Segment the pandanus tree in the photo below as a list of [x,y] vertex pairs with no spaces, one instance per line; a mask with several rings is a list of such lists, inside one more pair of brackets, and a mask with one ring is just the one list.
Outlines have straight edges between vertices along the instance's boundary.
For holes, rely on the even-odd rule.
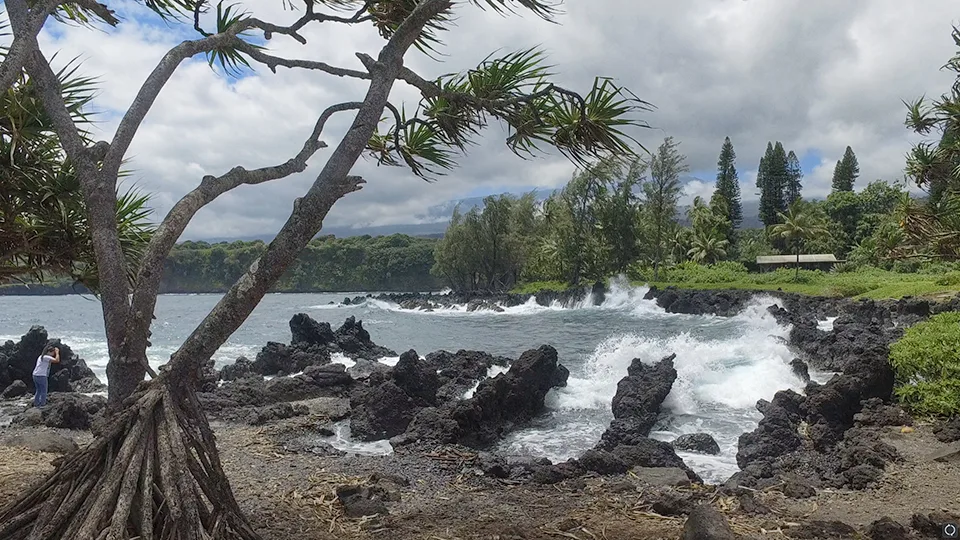
[[[649,107],[610,79],[597,78],[587,92],[579,93],[554,84],[542,54],[534,49],[490,58],[469,71],[429,79],[403,65],[410,47],[435,51],[456,10],[479,8],[508,12],[519,7],[548,20],[557,15],[560,6],[549,0],[305,0],[303,15],[289,25],[268,22],[219,4],[214,27],[204,28],[210,6],[205,0],[144,0],[144,4],[169,22],[184,21],[199,35],[170,49],[146,78],[110,141],[89,141],[72,115],[64,88],[36,39],[43,26],[68,20],[109,30],[121,24],[109,7],[91,0],[6,0],[13,37],[0,69],[0,92],[25,76],[31,83],[80,185],[97,273],[109,353],[108,421],[91,444],[62,462],[50,476],[0,511],[0,539],[112,538],[258,538],[240,510],[221,467],[211,431],[192,388],[200,367],[250,315],[251,311],[320,229],[330,208],[341,198],[362,188],[364,180],[350,172],[364,153],[384,165],[405,166],[422,178],[444,173],[489,122],[498,121],[510,127],[506,144],[516,155],[533,155],[550,146],[580,165],[614,154],[630,154],[633,141],[626,129],[645,125],[633,116]],[[322,112],[298,152],[283,163],[251,170],[237,166],[218,176],[206,176],[168,211],[133,266],[125,256],[117,216],[117,183],[129,146],[163,89],[181,64],[199,54],[228,70],[248,67],[289,68],[366,81],[366,92],[358,100],[330,105]],[[165,257],[198,210],[234,188],[277,180],[306,170],[309,158],[328,145],[320,140],[331,116],[350,113],[353,122],[273,240],[156,374],[147,362],[150,331]],[[305,45],[304,27],[373,24],[385,42],[375,55],[358,52],[359,70],[272,54],[270,39],[291,39]],[[413,113],[389,100],[397,82],[412,86],[422,97]]]
[[[52,277],[68,277],[90,289],[98,288],[96,266],[88,223],[76,169],[66,159],[49,117],[38,99],[36,84],[22,73],[0,97],[0,283],[28,279],[39,281]],[[121,247],[126,259],[134,263],[139,259],[151,233],[148,218],[147,198],[128,188],[118,197],[116,221]],[[71,64],[56,73],[66,107],[75,123],[80,127],[89,121],[85,106],[93,96],[93,80],[77,75],[77,65]]]

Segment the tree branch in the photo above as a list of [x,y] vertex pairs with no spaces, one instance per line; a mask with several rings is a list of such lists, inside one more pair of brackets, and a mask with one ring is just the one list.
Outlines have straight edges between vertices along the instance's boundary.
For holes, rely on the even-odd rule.
[[280,26],[253,18],[249,19],[251,26],[260,29],[264,32],[264,38],[268,40],[272,39],[273,34],[280,34],[287,35],[304,45],[308,42],[298,31],[310,22],[335,22],[349,24],[364,22],[374,19],[372,15],[363,15],[369,8],[372,2],[368,1],[350,17],[342,17],[325,14],[314,13],[315,4],[313,1],[306,1],[306,12],[302,17],[289,26]]
[[329,210],[338,199],[360,188],[364,180],[347,175],[367,145],[374,132],[388,100],[392,86],[402,66],[403,56],[416,39],[425,24],[442,11],[450,6],[451,0],[423,0],[405,20],[381,51],[379,59],[371,73],[371,81],[362,105],[352,125],[305,196],[296,203],[290,217],[263,254],[230,289],[172,357],[167,368],[185,377],[195,377],[197,362],[208,359],[244,321],[273,284],[278,280],[307,244],[318,233]]
[[226,32],[217,34],[197,40],[185,41],[174,47],[167,52],[144,82],[130,107],[125,114],[120,123],[104,159],[102,170],[114,179],[113,186],[115,190],[116,177],[125,154],[142,122],[154,103],[159,94],[179,65],[185,60],[195,55],[233,44],[237,34],[245,29],[244,24],[234,24]]
[[349,77],[366,80],[372,79],[370,73],[361,71],[336,67],[322,62],[306,60],[288,59],[273,56],[265,53],[261,50],[242,40],[237,37],[233,45],[237,50],[247,54],[254,60],[267,66],[272,72],[276,73],[276,68],[279,66],[290,68],[298,68],[321,71],[341,77]]
[[312,132],[297,155],[282,164],[248,171],[242,167],[236,167],[220,177],[206,176],[200,185],[178,201],[169,212],[155,232],[141,262],[131,305],[131,315],[127,324],[128,340],[122,358],[129,363],[143,361],[145,365],[148,332],[153,316],[166,257],[196,213],[220,195],[241,185],[253,185],[284,178],[305,170],[309,159],[321,148],[327,146],[319,138],[328,119],[337,112],[358,109],[363,105],[357,101],[330,106],[319,117]]
[[[111,26],[116,26],[119,22],[108,7],[93,0],[42,0],[29,9],[25,0],[5,0],[7,10],[14,33],[14,38],[0,66],[0,92],[5,91],[13,85],[24,68],[27,54],[31,51],[30,43],[34,41],[49,17],[61,6],[67,4],[75,4],[94,13]],[[34,36],[32,40],[27,36]]]

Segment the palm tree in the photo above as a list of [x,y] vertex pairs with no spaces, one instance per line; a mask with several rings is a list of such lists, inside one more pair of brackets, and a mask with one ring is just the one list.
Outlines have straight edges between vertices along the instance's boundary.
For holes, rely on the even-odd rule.
[[821,216],[815,213],[813,208],[807,203],[801,199],[797,199],[789,208],[786,214],[778,212],[778,217],[781,222],[771,228],[771,235],[784,239],[787,245],[794,245],[796,256],[796,270],[795,281],[799,281],[800,255],[801,246],[804,242],[826,235],[828,231]]
[[687,252],[693,261],[699,263],[711,264],[721,259],[725,258],[727,254],[726,249],[730,243],[717,231],[703,231],[701,230],[694,233],[691,243],[691,247]]

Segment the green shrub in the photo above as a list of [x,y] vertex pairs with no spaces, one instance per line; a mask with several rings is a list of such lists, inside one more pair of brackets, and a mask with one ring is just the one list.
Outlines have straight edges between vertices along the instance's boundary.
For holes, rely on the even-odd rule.
[[710,265],[703,265],[688,261],[676,265],[661,272],[661,281],[675,283],[705,284],[724,283],[733,283],[744,279],[748,276],[746,267],[739,262],[726,261]]
[[556,291],[561,292],[566,291],[570,287],[568,283],[557,281],[539,281],[537,282],[524,283],[516,286],[511,292],[517,294],[535,294],[542,291]]
[[829,287],[829,294],[831,295],[847,297],[858,296],[878,288],[879,285],[875,282],[859,280],[846,280],[838,281]]
[[927,415],[942,415],[949,416],[960,415],[960,312],[950,312],[937,315],[908,329],[902,338],[891,346],[890,359],[897,378],[897,396],[906,407],[916,413]]
[[935,283],[938,285],[944,285],[948,286],[953,285],[960,285],[960,272],[951,272],[944,275],[937,279],[936,279]]

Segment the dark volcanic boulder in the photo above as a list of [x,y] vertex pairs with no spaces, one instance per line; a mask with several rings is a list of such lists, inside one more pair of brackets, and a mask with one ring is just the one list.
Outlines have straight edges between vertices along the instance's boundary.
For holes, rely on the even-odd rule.
[[396,352],[377,345],[371,341],[370,334],[362,326],[362,321],[358,321],[352,316],[347,318],[342,326],[335,331],[334,339],[340,350],[352,358],[364,358],[370,360],[377,360],[384,357],[397,356]]
[[872,540],[911,540],[917,537],[908,528],[888,517],[884,517],[871,523],[867,530],[867,536]]
[[933,429],[934,434],[939,441],[948,443],[958,441],[960,441],[960,417],[955,417],[955,418],[938,423]]
[[713,455],[719,454],[720,450],[719,446],[715,439],[710,435],[706,433],[683,434],[671,443],[674,449]]
[[421,400],[429,405],[435,405],[437,392],[440,386],[439,378],[437,372],[428,362],[421,360],[417,352],[413,350],[409,350],[401,355],[399,360],[391,373],[396,385],[413,398]]
[[42,420],[44,426],[77,430],[86,430],[91,428],[95,418],[104,408],[107,400],[100,396],[89,396],[72,393],[60,393],[49,396],[48,404],[41,408]]
[[451,443],[456,442],[468,446],[481,448],[495,442],[517,425],[528,422],[543,410],[545,396],[551,388],[564,385],[570,372],[558,362],[557,353],[553,347],[543,345],[539,349],[525,351],[507,372],[481,382],[471,399],[447,403],[438,409],[426,409],[418,414],[409,431],[391,442],[397,445],[409,444],[419,440]]
[[737,464],[742,470],[755,461],[771,460],[797,449],[801,446],[801,440],[797,431],[802,415],[803,397],[789,389],[776,393],[771,403],[760,399],[756,407],[764,416],[755,430],[741,435],[738,442]]
[[696,507],[689,515],[684,525],[681,540],[736,540],[737,538],[725,516],[711,506],[705,504]]
[[790,363],[791,370],[801,381],[805,383],[809,383],[811,379],[809,373],[808,365],[802,360],[798,358],[794,358]]
[[2,393],[0,393],[0,398],[7,399],[11,399],[18,398],[27,394],[28,390],[26,384],[19,380],[16,380],[4,389]]
[[647,437],[658,418],[662,402],[666,399],[677,376],[673,361],[677,355],[673,354],[652,365],[645,364],[638,358],[633,360],[628,370],[628,375],[619,381],[616,393],[612,401],[614,420],[602,437],[598,448],[610,449],[621,443],[630,444],[633,439]]
[[860,426],[874,426],[878,427],[889,426],[908,426],[913,424],[913,418],[897,404],[888,404],[879,398],[871,398],[862,402],[860,412],[854,415],[854,419],[855,423]]
[[334,334],[329,323],[316,321],[308,315],[300,312],[292,317],[289,323],[292,336],[291,346],[308,345],[326,345],[334,341]]
[[724,316],[733,316],[740,312],[752,298],[753,293],[749,291],[735,290],[689,290],[670,287],[663,289],[651,288],[645,296],[646,299],[656,299],[657,304],[669,313],[679,313],[699,315],[710,314]]
[[295,373],[296,371],[289,347],[284,344],[276,342],[268,342],[257,355],[252,367],[253,372],[263,375],[275,375],[279,372],[290,373]]
[[387,380],[375,386],[361,389],[351,397],[352,416],[350,421],[351,435],[359,440],[370,441],[393,437],[404,432],[416,414],[423,407],[418,407],[417,402],[392,381]]
[[545,345],[538,349],[525,351],[506,373],[482,381],[471,399],[456,403],[451,415],[461,427],[465,436],[462,442],[468,446],[480,447],[494,442],[517,425],[530,421],[544,409],[544,397],[551,388],[565,385],[569,371],[558,362],[557,352],[553,347]]
[[358,439],[370,441],[393,437],[403,433],[420,410],[424,408],[436,405],[436,397],[439,381],[436,371],[413,350],[403,353],[394,369],[371,372],[365,384],[356,388],[351,396],[352,417],[351,422],[351,434]]
[[672,446],[667,442],[646,438],[636,440],[634,444],[617,446],[611,452],[631,467],[658,468],[665,467],[682,469],[691,481],[702,482],[701,478],[685,464],[683,460],[677,456]]
[[277,377],[265,383],[265,391],[267,398],[270,402],[303,400],[319,397],[331,397],[345,393],[354,380],[346,373],[343,364],[331,364],[324,366],[310,366],[304,373],[291,377]]
[[834,377],[823,385],[808,384],[805,405],[811,438],[816,448],[821,449],[832,445],[841,439],[844,431],[853,426],[855,414],[859,412],[861,402],[871,398],[879,398],[887,402],[892,396],[894,381],[894,373],[887,359],[888,349],[885,341],[875,341],[867,348],[854,351],[855,355],[848,360],[842,375]]
[[252,376],[260,378],[260,374],[254,370],[253,362],[245,357],[240,357],[232,364],[226,365],[220,370],[219,375],[220,380],[225,381],[231,381]]
[[510,362],[509,358],[491,355],[481,351],[474,351],[460,350],[455,353],[440,351],[429,353],[425,358],[428,364],[438,372],[440,387],[437,392],[437,403],[443,403],[453,400],[458,400],[470,389],[480,381],[487,377],[491,366],[508,366]]
[[[47,332],[42,326],[34,326],[16,343],[8,341],[0,347],[0,383],[4,388],[15,380],[21,380],[31,393],[34,389],[32,374],[37,359],[48,344],[60,347],[60,363],[51,365],[48,383],[48,392],[100,391],[105,389],[91,369],[87,366],[85,361],[73,352],[71,348],[57,339],[49,339]],[[76,382],[78,388],[73,388]]]
[[219,379],[219,374],[215,367],[215,359],[209,359],[199,368],[196,386],[197,391],[204,392],[210,392],[215,390]]

